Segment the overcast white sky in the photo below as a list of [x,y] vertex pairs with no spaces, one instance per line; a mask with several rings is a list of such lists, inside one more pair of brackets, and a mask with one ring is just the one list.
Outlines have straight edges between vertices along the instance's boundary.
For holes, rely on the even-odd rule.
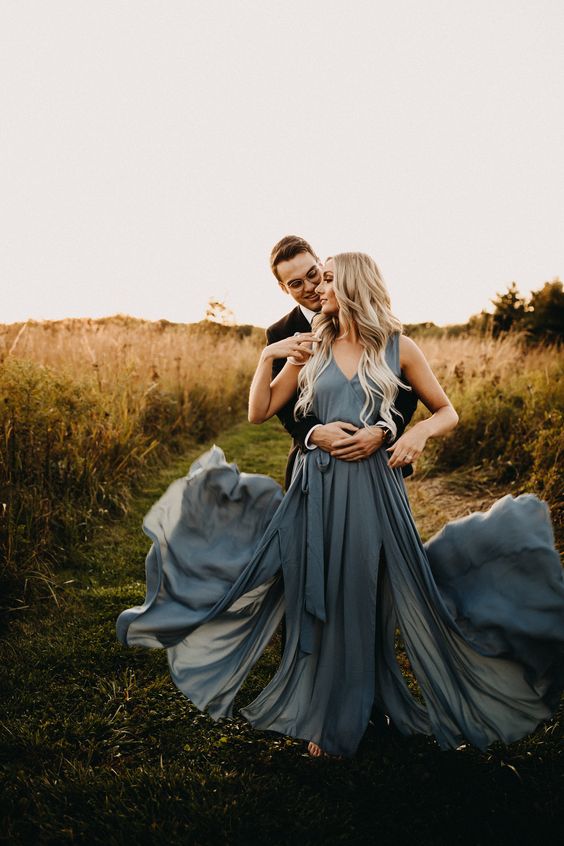
[[1,322],[122,313],[178,321],[200,320],[211,295],[223,298],[241,321],[265,326],[289,310],[290,302],[277,288],[267,264],[271,246],[283,234],[296,233],[308,238],[322,255],[358,248],[376,257],[390,289],[395,312],[404,322],[459,322],[488,305],[491,297],[514,279],[525,293],[564,272],[564,3],[560,0],[201,0],[0,0],[0,256]]

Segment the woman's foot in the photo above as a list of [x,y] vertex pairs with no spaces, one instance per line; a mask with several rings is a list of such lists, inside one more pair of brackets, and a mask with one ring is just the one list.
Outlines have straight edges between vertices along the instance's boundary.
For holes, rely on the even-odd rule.
[[331,759],[336,760],[342,760],[342,756],[330,755],[320,748],[321,747],[312,741],[308,743],[308,752],[310,756],[315,757],[322,757]]
[[322,749],[318,745],[313,742],[308,742],[308,752],[310,756],[317,757],[323,757],[327,753],[324,753]]

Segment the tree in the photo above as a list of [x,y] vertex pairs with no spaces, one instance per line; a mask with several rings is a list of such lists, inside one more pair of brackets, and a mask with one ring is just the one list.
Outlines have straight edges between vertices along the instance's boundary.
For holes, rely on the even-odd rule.
[[493,334],[496,336],[502,332],[506,332],[512,329],[518,328],[522,328],[522,322],[527,310],[526,300],[521,295],[518,290],[516,283],[512,282],[506,293],[502,294],[497,293],[496,298],[491,301],[494,306],[493,321]]
[[213,297],[209,299],[204,318],[207,321],[218,323],[222,325],[235,325],[235,316],[233,311],[223,302]]
[[564,340],[564,294],[562,282],[557,278],[550,282],[546,282],[540,290],[531,293],[526,318],[526,326],[529,332],[535,337],[545,337],[552,340]]

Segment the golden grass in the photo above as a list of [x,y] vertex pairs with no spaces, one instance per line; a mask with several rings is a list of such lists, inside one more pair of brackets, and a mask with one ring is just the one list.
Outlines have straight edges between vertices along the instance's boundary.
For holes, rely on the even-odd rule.
[[240,418],[246,407],[248,388],[264,333],[251,327],[224,327],[209,323],[190,325],[144,322],[120,317],[106,320],[69,320],[0,327],[0,516],[0,535],[5,581],[21,584],[22,575],[44,589],[50,572],[68,561],[76,544],[82,543],[93,525],[108,514],[125,511],[132,487],[157,461],[195,441],[210,437]]
[[[560,536],[564,520],[561,471],[563,447],[564,402],[563,353],[556,345],[527,346],[523,338],[515,335],[506,335],[496,339],[475,337],[431,338],[422,339],[420,344],[460,416],[459,425],[449,437],[428,443],[420,469],[432,472],[443,472],[460,468],[480,468],[495,481],[502,483],[513,493],[534,492],[547,500],[552,509],[553,521]],[[418,415],[426,413],[419,408]]]
[[437,338],[437,337],[415,338],[434,370],[440,382],[447,387],[455,382],[466,383],[479,378],[490,379],[499,383],[503,382],[519,371],[544,373],[548,379],[553,371],[555,361],[561,358],[555,346],[527,346],[524,336],[515,335],[502,335],[496,338],[473,335]]
[[[225,327],[204,322],[197,324],[175,324],[164,321],[151,322],[118,315],[112,318],[94,319],[73,319],[0,325],[0,363],[9,358],[26,359],[60,370],[81,379],[90,371],[104,390],[111,386],[117,372],[127,373],[129,380],[145,387],[157,381],[169,390],[188,383],[196,376],[204,375],[208,383],[217,377],[218,361],[232,365],[238,362],[243,369],[253,368],[264,337],[262,331],[254,327]],[[497,338],[467,335],[444,337],[415,337],[442,383],[462,382],[482,377],[500,381],[520,370],[544,372],[548,379],[559,356],[555,347],[547,346],[528,347],[519,335],[503,335]]]
[[112,318],[96,319],[67,319],[59,321],[29,322],[22,324],[0,325],[0,362],[10,358],[30,360],[55,369],[82,381],[90,373],[102,391],[112,391],[117,374],[126,376],[129,391],[142,392],[157,383],[165,390],[187,390],[196,382],[210,385],[217,380],[218,374],[231,370],[247,371],[255,365],[257,351],[264,336],[261,331],[250,327],[227,327],[205,322],[198,324],[174,324],[166,321],[150,322],[119,315]]
[[[109,512],[124,512],[132,487],[155,462],[193,442],[209,438],[241,417],[246,407],[248,387],[264,337],[263,331],[252,327],[226,327],[206,322],[192,325],[142,321],[123,317],[0,325],[0,539],[8,578],[26,573],[48,573],[67,561],[75,544],[83,541],[93,524]],[[457,336],[441,338],[423,337],[418,341],[462,419],[452,436],[430,444],[420,470],[443,472],[462,467],[488,467],[499,481],[511,483],[515,490],[534,490],[550,501],[557,521],[561,520],[560,477],[563,411],[562,356],[555,347],[529,347],[518,337]]]

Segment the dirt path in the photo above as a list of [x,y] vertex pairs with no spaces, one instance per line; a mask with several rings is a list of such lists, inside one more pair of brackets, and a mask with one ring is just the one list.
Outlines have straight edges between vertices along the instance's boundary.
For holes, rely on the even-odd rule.
[[415,520],[421,535],[425,541],[441,528],[445,523],[467,515],[474,511],[483,511],[488,509],[496,499],[500,498],[506,491],[493,489],[487,485],[471,479],[467,474],[454,474],[420,478],[416,472],[415,476],[408,480],[406,485]]

